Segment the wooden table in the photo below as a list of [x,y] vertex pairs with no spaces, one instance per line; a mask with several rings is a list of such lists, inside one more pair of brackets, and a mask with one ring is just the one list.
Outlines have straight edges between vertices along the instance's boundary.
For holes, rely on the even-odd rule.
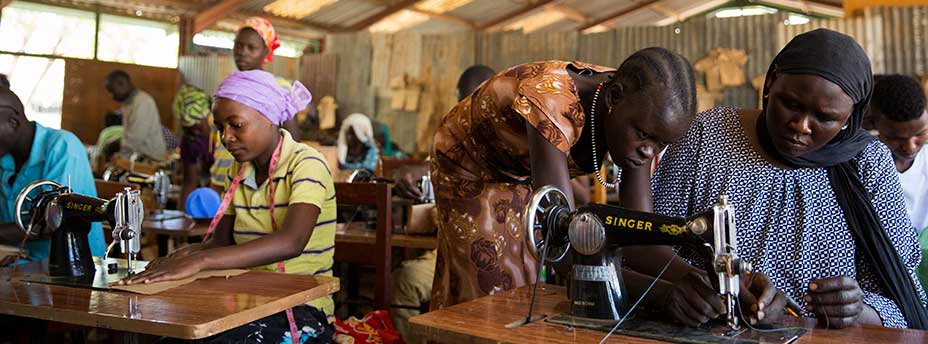
[[[376,232],[362,228],[364,224],[353,224],[347,229],[340,223],[336,231],[336,242],[360,244],[370,244],[372,245],[376,243]],[[419,249],[437,249],[437,239],[435,235],[419,235],[397,234],[391,234],[391,246],[395,247]]]
[[[339,288],[339,279],[331,277],[318,277],[262,272],[250,272],[226,279],[214,278],[200,280],[154,295],[143,295],[117,291],[106,291],[17,281],[11,278],[12,269],[6,268],[0,270],[0,314],[31,318],[83,326],[103,328],[128,332],[187,339],[197,339],[214,335],[336,292]],[[19,266],[16,274],[46,271],[45,262],[38,262]]]
[[[571,329],[560,325],[540,321],[507,330],[506,325],[526,318],[531,295],[531,288],[523,287],[414,317],[410,320],[412,332],[424,340],[442,343],[598,343],[606,333],[578,328]],[[799,339],[798,343],[838,343],[847,344],[864,343],[868,344],[883,343],[928,343],[928,332],[913,330],[901,330],[867,326],[836,330],[812,329],[815,319],[808,319],[800,324],[790,324],[791,326],[802,325],[810,330]],[[538,291],[540,297],[536,304],[535,317],[559,315],[568,308],[566,288],[551,286],[546,286]],[[660,343],[654,340],[614,335],[609,338],[609,343]]]
[[153,220],[151,215],[146,216],[146,220],[142,224],[142,229],[143,233],[149,233],[157,235],[158,251],[158,256],[165,256],[171,251],[169,247],[169,242],[182,238],[186,240],[191,237],[203,236],[208,232],[209,223],[198,223],[191,219],[183,216],[181,212],[181,217],[170,218],[163,220]]

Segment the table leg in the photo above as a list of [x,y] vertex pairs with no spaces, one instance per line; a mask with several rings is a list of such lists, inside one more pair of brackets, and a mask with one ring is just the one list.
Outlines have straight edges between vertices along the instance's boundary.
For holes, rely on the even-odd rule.
[[168,253],[168,244],[169,238],[167,235],[163,235],[159,234],[158,236],[157,234],[158,255],[159,257],[163,257],[167,255]]

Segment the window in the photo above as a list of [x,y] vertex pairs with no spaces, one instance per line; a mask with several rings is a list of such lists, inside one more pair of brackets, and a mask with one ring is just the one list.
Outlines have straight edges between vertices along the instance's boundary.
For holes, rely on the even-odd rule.
[[176,68],[178,63],[179,33],[176,24],[109,15],[100,15],[99,39],[97,56],[98,60],[171,68]]
[[0,72],[9,76],[12,91],[23,101],[26,117],[50,128],[61,129],[61,112],[64,82],[65,63],[64,59],[58,59],[0,54]]
[[2,17],[0,23],[0,50],[10,52],[92,59],[94,54],[95,26],[95,14],[90,12],[17,1],[2,9]]
[[[206,30],[196,34],[193,38],[193,44],[201,46],[215,48],[227,49],[231,50],[234,46],[235,34],[230,32],[222,31]],[[298,58],[302,56],[304,49],[312,44],[312,42],[296,40],[281,39],[281,45],[274,53],[275,56],[280,56]]]

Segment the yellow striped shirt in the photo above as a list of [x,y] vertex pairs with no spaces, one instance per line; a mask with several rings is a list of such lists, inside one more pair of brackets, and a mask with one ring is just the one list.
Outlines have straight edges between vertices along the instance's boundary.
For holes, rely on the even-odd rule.
[[[275,183],[275,208],[274,215],[278,225],[282,227],[289,205],[303,203],[316,206],[321,209],[311,237],[306,245],[302,254],[285,262],[286,273],[305,275],[332,276],[335,232],[336,210],[335,190],[331,173],[327,163],[320,152],[304,144],[295,142],[287,131],[281,129],[282,141],[281,154],[273,177],[268,179]],[[234,194],[232,205],[226,211],[226,215],[235,215],[234,238],[236,243],[244,243],[269,234],[273,230],[269,212],[268,181],[259,186],[255,182],[255,170],[251,163],[233,162],[226,177],[225,190],[240,169],[244,169],[242,182]],[[331,316],[334,311],[334,303],[332,297],[328,296],[308,303]],[[258,271],[276,271],[277,263],[251,269]]]

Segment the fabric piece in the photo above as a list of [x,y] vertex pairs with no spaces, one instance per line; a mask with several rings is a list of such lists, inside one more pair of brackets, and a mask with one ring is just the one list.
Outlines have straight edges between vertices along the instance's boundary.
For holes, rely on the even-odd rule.
[[[853,110],[843,129],[824,147],[798,157],[781,156],[775,148],[765,126],[767,98],[764,98],[764,109],[757,124],[759,143],[769,155],[791,167],[827,168],[829,179],[837,201],[843,211],[847,226],[864,260],[879,268],[875,270],[878,283],[888,298],[896,302],[911,328],[928,329],[928,312],[925,308],[913,280],[909,278],[903,261],[878,219],[872,202],[869,198],[860,179],[856,156],[877,139],[861,128],[864,115],[868,110],[871,97],[873,80],[870,62],[862,47],[851,37],[828,29],[818,29],[797,36],[776,56],[768,72],[768,79],[772,80],[777,74],[815,75],[838,85],[854,102]],[[769,82],[763,94],[769,94]]]
[[924,232],[928,225],[928,149],[923,148],[918,154],[909,169],[899,174],[899,176],[905,198],[907,211],[916,229],[919,233]]
[[336,334],[334,338],[333,342],[339,344],[352,344],[356,343],[377,344],[404,344],[405,342],[395,330],[391,320],[387,312],[382,310],[372,312],[368,314],[360,320],[354,317],[349,318],[344,321],[336,320],[335,325]]
[[191,127],[199,123],[205,119],[210,115],[211,103],[211,99],[208,94],[196,87],[188,84],[182,84],[178,90],[173,103],[174,116],[179,120],[182,127]]
[[127,101],[123,104],[122,109],[124,120],[124,131],[121,143],[121,152],[127,155],[134,153],[141,153],[145,158],[157,161],[164,161],[167,150],[159,114],[154,98],[147,93],[137,88]]
[[[531,194],[531,174],[526,123],[535,127],[543,137],[562,152],[568,153],[579,138],[586,116],[579,102],[576,86],[566,70],[570,65],[595,72],[613,72],[613,69],[578,62],[548,61],[520,65],[509,69],[490,79],[451,110],[442,120],[435,135],[435,141],[431,152],[430,171],[439,215],[438,252],[431,308],[438,309],[474,299],[494,292],[523,286],[535,281],[538,263],[525,249],[521,219],[523,208]],[[571,177],[592,173],[593,166],[585,166],[583,171],[568,157]]]
[[917,276],[920,281],[922,288],[924,289],[928,288],[928,231],[921,231],[918,235],[918,240],[922,255],[922,260],[920,264],[917,269]]
[[[289,324],[285,312],[281,312],[219,334],[196,341],[196,343],[211,344],[226,344],[230,343],[241,344],[257,344],[261,343],[282,344],[293,344],[292,339],[289,335]],[[300,328],[299,332],[300,342],[304,344],[330,344],[334,335],[334,327],[328,322],[324,313],[310,306],[303,305],[292,308],[296,324]],[[175,343],[174,338],[163,342],[159,340],[158,344],[164,344]],[[188,343],[190,341],[176,340],[176,343]]]
[[240,275],[249,271],[242,269],[230,269],[226,270],[217,270],[201,271],[187,278],[179,280],[143,284],[125,285],[112,284],[108,286],[113,289],[146,295],[152,295],[181,286],[192,282],[199,279],[204,279],[212,277],[218,277],[229,278]]
[[273,74],[260,70],[253,70],[249,71],[238,71],[225,78],[218,88],[214,96],[218,98],[226,98],[250,107],[259,112],[276,125],[280,124],[293,118],[297,112],[302,111],[310,103],[312,96],[308,89],[298,81],[293,83],[292,88],[288,89],[279,86]]
[[[304,144],[295,142],[286,130],[281,129],[282,143],[280,158],[274,176],[260,185],[256,184],[254,178],[254,167],[249,163],[233,162],[229,169],[223,189],[227,190],[233,179],[240,169],[245,169],[243,182],[234,193],[232,205],[227,209],[226,214],[235,216],[233,237],[238,245],[270,234],[272,226],[269,212],[268,182],[275,182],[275,221],[283,225],[289,206],[299,203],[309,204],[319,208],[320,212],[311,237],[301,255],[285,261],[286,273],[305,275],[324,276],[332,276],[335,231],[336,203],[334,185],[328,163],[318,151]],[[331,295],[308,303],[322,310],[328,315],[333,315],[334,303]],[[277,271],[277,263],[253,268],[257,271]]]
[[261,36],[265,43],[265,45],[268,49],[268,53],[262,63],[262,65],[272,61],[275,50],[280,47],[280,40],[272,24],[266,19],[259,17],[250,17],[236,30],[236,34],[245,28],[250,28],[256,31]]
[[[757,270],[766,273],[777,288],[797,301],[804,311],[808,283],[814,279],[845,275],[855,279],[865,294],[864,302],[876,310],[885,326],[902,328],[908,324],[896,304],[888,298],[878,283],[874,270],[880,268],[866,262],[849,230],[841,208],[837,201],[825,168],[780,169],[773,166],[757,152],[757,147],[749,142],[736,109],[722,107],[699,115],[690,130],[679,142],[672,144],[664,155],[652,182],[655,213],[677,217],[684,217],[701,212],[715,204],[723,193],[735,207],[739,255]],[[858,154],[860,178],[877,212],[880,223],[903,259],[910,280],[915,281],[915,269],[921,260],[920,253],[913,228],[906,214],[901,190],[889,151],[882,143],[875,141]],[[693,261],[699,261],[694,255],[683,252],[683,256]],[[918,296],[925,303],[925,294],[919,285]],[[804,312],[804,317],[814,317],[814,313]]]
[[[35,122],[35,133],[28,159],[17,172],[14,159],[10,153],[0,156],[0,203],[2,207],[0,214],[0,223],[14,223],[15,206],[16,198],[25,187],[37,180],[50,180],[62,185],[69,185],[74,193],[96,197],[97,195],[95,182],[84,146],[75,135],[67,131],[48,128]],[[106,245],[100,223],[92,223],[88,237],[92,256],[103,256]],[[48,258],[50,251],[50,240],[27,241],[25,247],[28,251],[29,258],[34,261]],[[19,246],[18,242],[9,244]]]

